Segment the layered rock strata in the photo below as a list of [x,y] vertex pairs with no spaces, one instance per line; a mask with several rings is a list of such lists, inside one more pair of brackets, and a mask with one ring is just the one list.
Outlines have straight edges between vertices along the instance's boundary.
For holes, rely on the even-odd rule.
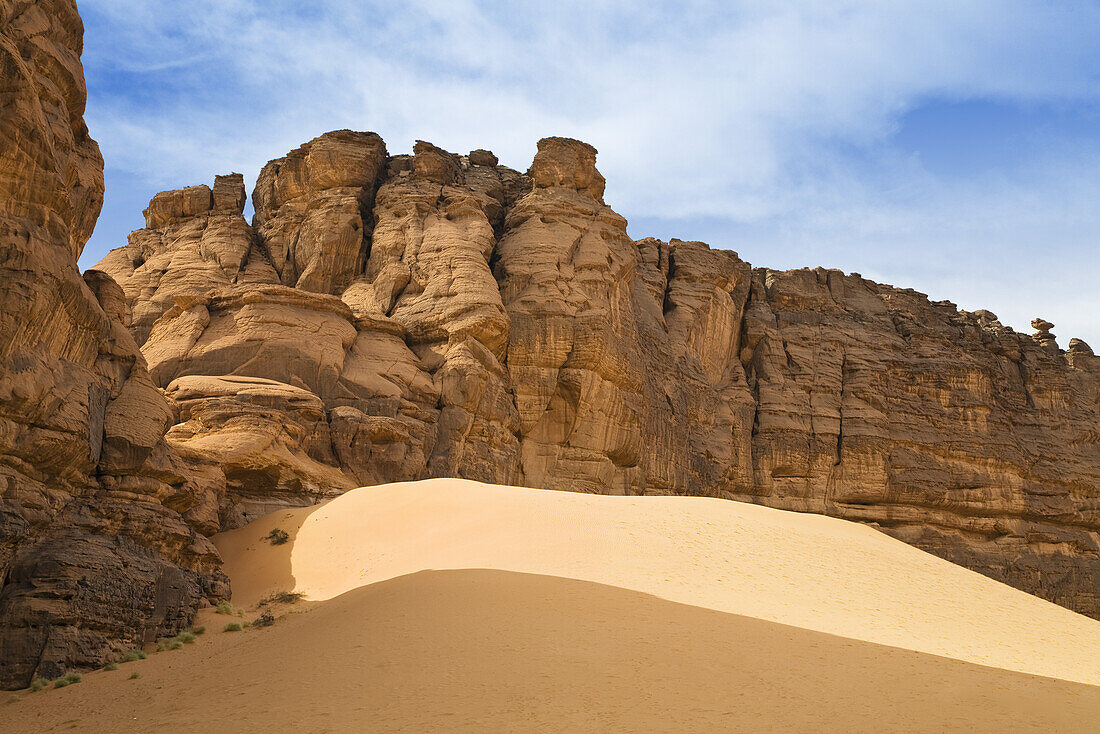
[[153,384],[131,330],[129,302],[117,284],[102,271],[78,272],[76,261],[94,226],[103,198],[103,160],[83,121],[85,90],[81,65],[82,25],[73,2],[0,0],[0,76],[3,80],[3,102],[0,106],[0,377],[0,688],[25,686],[33,676],[52,677],[71,667],[96,665],[130,647],[180,630],[203,600],[223,597],[229,589],[213,544],[186,519],[207,493],[223,494],[209,484],[218,467],[185,461],[170,451],[163,434],[176,420],[171,404]]
[[[389,155],[373,133],[329,132],[265,168],[258,179],[252,227],[239,215],[240,183],[235,179],[233,237],[210,239],[209,195],[201,207],[175,206],[172,218],[157,216],[97,266],[119,281],[134,312],[158,317],[133,328],[157,384],[177,399],[184,422],[169,431],[168,442],[189,457],[217,459],[226,474],[226,494],[218,500],[223,528],[282,503],[305,503],[355,484],[443,476],[595,492],[711,495],[859,520],[988,575],[1096,617],[1100,614],[1100,360],[1078,339],[1063,353],[1042,319],[1033,338],[1003,327],[989,311],[967,313],[948,303],[832,270],[771,271],[695,242],[630,239],[625,220],[606,205],[593,147],[571,139],[545,138],[526,175],[501,166],[488,150],[460,156],[419,141],[412,155]],[[187,201],[186,190],[157,195],[168,201]]]

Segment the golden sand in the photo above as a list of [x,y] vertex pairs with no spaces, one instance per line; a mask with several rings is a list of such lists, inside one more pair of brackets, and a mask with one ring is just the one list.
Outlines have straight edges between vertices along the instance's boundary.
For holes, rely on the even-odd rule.
[[[950,564],[859,524],[716,499],[669,497],[612,497],[495,486],[459,480],[431,480],[358,489],[321,506],[276,513],[216,539],[234,586],[234,605],[248,608],[274,590],[304,592],[309,601],[285,606],[274,627],[221,633],[228,616],[203,613],[209,631],[197,643],[107,672],[91,673],[79,685],[27,695],[0,709],[0,731],[333,731],[1096,731],[1100,707],[1100,623]],[[277,526],[290,534],[289,543],[273,546],[262,538]]]

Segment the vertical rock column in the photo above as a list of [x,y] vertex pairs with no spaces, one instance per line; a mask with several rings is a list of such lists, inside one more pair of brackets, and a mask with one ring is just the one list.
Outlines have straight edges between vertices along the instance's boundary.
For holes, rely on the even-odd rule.
[[379,191],[375,211],[376,224],[367,271],[377,312],[398,322],[406,329],[406,341],[433,379],[440,398],[437,436],[426,468],[429,476],[454,476],[504,483],[521,482],[518,446],[519,420],[512,399],[507,372],[503,366],[510,326],[489,263],[496,241],[494,226],[500,223],[506,193],[501,175],[490,161],[477,156],[474,164],[427,143],[417,142],[413,156],[394,159],[388,181]]
[[509,210],[497,254],[496,275],[511,327],[506,359],[521,423],[523,471],[529,485],[617,493],[639,493],[644,485],[642,462],[642,361],[635,321],[633,295],[637,258],[633,241],[626,235],[626,221],[603,202],[604,180],[595,167],[596,150],[587,144],[564,138],[542,139],[529,173],[535,188]]
[[752,486],[751,434],[756,403],[748,387],[740,358],[743,315],[749,292],[751,273],[749,265],[729,251],[712,250],[701,242],[639,240],[639,277],[635,297],[644,358],[646,418],[643,424],[647,493],[727,496]]
[[362,272],[366,261],[371,224],[370,213],[379,176],[387,160],[385,144],[377,134],[341,130],[320,136],[288,154],[265,165],[258,178],[253,197],[255,212],[253,224],[274,267],[285,285],[309,291],[338,295]]
[[[140,347],[144,346],[156,321],[175,305],[203,298],[211,289],[235,284],[249,260],[254,240],[253,232],[242,216],[245,199],[245,187],[241,173],[216,177],[214,189],[204,185],[157,193],[144,212],[146,227],[130,233],[126,246],[111,251],[96,267],[120,284],[133,307],[131,330]],[[277,275],[271,270],[266,276],[266,282],[277,282]]]

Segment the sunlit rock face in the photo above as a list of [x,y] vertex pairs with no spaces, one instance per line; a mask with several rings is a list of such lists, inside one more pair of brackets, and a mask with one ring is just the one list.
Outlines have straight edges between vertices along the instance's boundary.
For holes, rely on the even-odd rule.
[[[323,135],[264,168],[253,196],[256,212],[251,228],[241,219],[239,190],[221,215],[212,201],[229,179],[156,196],[172,203],[172,218],[158,216],[98,266],[121,283],[136,319],[132,327],[153,375],[190,417],[169,432],[168,443],[195,461],[212,460],[225,470],[225,492],[216,502],[225,527],[277,505],[308,503],[356,484],[444,476],[593,492],[714,495],[858,520],[989,575],[1094,616],[1100,616],[1100,360],[1078,339],[1063,353],[1041,319],[1034,337],[1007,330],[989,311],[969,313],[918,294],[824,269],[771,272],[697,242],[630,240],[624,219],[606,205],[594,147],[571,139],[545,138],[526,175],[503,166],[485,149],[458,156],[421,140],[410,155],[389,155],[376,134],[340,131]],[[254,403],[266,391],[297,398],[264,398],[261,419]]]
[[0,686],[16,687],[72,667],[95,666],[133,645],[179,630],[201,604],[229,591],[208,536],[282,507],[312,504],[361,485],[442,476],[591,492],[710,495],[858,520],[994,578],[1100,618],[1100,358],[1079,339],[1060,351],[1050,322],[1036,318],[1032,337],[1006,329],[989,311],[961,312],[952,304],[831,270],[771,271],[695,242],[630,239],[625,220],[607,205],[594,147],[566,138],[544,138],[526,174],[504,167],[488,149],[458,155],[419,140],[410,154],[393,155],[375,133],[340,131],[324,134],[262,168],[252,198],[255,215],[246,221],[244,177],[237,172],[153,197],[144,226],[82,277],[75,264],[103,201],[102,159],[82,120],[81,22],[71,1],[0,0],[0,53],[8,98],[0,113],[0,535]]

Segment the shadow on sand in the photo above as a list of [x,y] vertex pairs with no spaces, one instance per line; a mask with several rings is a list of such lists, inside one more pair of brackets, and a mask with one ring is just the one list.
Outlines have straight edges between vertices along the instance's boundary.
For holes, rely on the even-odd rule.
[[[141,695],[124,680],[92,676],[73,692],[64,712],[45,708],[46,696],[21,703],[1,731],[45,730],[46,724],[71,722],[81,730],[216,731],[230,722],[235,731],[717,731],[882,732],[1093,731],[1100,718],[1100,688],[1002,670],[667,601],[644,593],[573,579],[494,570],[471,569],[420,572],[357,588],[258,632],[215,639],[230,641],[178,664],[169,657],[148,661]],[[292,512],[274,518],[287,533],[301,517]],[[271,546],[273,560],[288,551]]]
[[[223,569],[232,580],[232,601],[235,606],[245,608],[253,606],[269,593],[277,591],[293,591],[296,584],[292,566],[292,553],[299,532],[310,515],[325,505],[321,504],[271,513],[241,528],[216,535],[212,540],[224,559]],[[280,530],[288,535],[284,542],[274,543],[265,537],[274,530]]]

